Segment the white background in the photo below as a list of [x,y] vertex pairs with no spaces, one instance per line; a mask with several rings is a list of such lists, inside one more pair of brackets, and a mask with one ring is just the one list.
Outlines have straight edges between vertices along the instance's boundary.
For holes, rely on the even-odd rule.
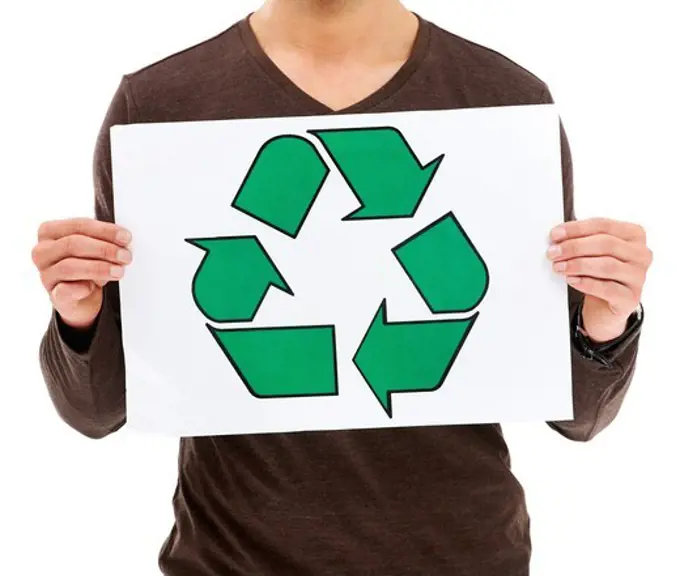
[[[0,17],[0,56],[2,60],[0,146],[0,231],[4,253],[0,290],[2,313],[0,380],[0,515],[0,572],[20,576],[50,573],[108,576],[156,574],[156,553],[171,527],[171,497],[176,479],[176,441],[116,435],[102,441],[89,441],[66,428],[58,419],[47,397],[37,363],[38,342],[50,311],[30,261],[30,252],[40,220],[91,213],[91,150],[102,116],[121,75],[219,32],[257,5],[256,1],[198,0],[119,0],[110,3],[64,0],[4,3]],[[677,419],[680,388],[677,366],[678,326],[678,164],[677,59],[680,49],[674,3],[664,0],[642,2],[513,0],[410,0],[409,6],[454,32],[497,49],[546,80],[558,102],[573,146],[579,217],[601,215],[638,221],[647,227],[655,258],[645,294],[647,318],[636,379],[617,421],[589,445],[571,443],[542,425],[506,426],[516,473],[527,490],[534,545],[532,576],[679,574],[677,549],[680,477],[677,471]]]

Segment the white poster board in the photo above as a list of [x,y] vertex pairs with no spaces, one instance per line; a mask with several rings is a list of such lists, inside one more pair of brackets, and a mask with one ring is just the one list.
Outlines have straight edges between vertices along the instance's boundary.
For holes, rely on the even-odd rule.
[[572,419],[571,372],[566,286],[545,257],[550,229],[564,218],[558,116],[552,104],[499,108],[115,126],[112,135],[116,222],[132,231],[134,260],[120,284],[129,427],[140,431],[188,436]]

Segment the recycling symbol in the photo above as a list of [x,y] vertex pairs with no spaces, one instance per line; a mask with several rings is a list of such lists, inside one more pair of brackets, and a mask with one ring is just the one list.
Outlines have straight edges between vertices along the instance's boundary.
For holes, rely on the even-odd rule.
[[[293,239],[298,237],[331,170],[316,147],[320,144],[361,205],[342,220],[361,221],[414,217],[444,158],[444,154],[423,166],[402,133],[394,127],[309,130],[310,139],[295,135],[279,135],[262,144],[230,206]],[[352,361],[390,419],[393,415],[392,393],[427,392],[441,388],[479,313],[471,313],[481,303],[488,289],[489,275],[487,265],[452,212],[448,212],[393,248],[391,252],[436,319],[404,322],[389,322],[386,298],[372,319],[368,318],[366,331]],[[208,323],[210,332],[250,393],[260,399],[329,396],[339,395],[335,326],[303,326],[218,328]],[[193,298],[201,313],[213,324],[252,323],[271,286],[294,298],[294,287],[288,284],[257,235],[185,239],[204,253],[192,283]],[[465,318],[440,318],[435,315],[463,313]]]

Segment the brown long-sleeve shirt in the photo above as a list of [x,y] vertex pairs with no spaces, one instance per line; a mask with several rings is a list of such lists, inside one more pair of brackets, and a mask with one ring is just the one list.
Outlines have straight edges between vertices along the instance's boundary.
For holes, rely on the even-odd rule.
[[[511,472],[507,447],[499,425],[417,428],[190,438],[181,439],[179,477],[174,502],[176,521],[160,554],[160,567],[167,576],[284,575],[305,576],[373,575],[380,576],[519,576],[528,575],[531,550],[528,515],[522,489]],[[332,111],[297,88],[269,59],[259,45],[246,19],[214,38],[124,77],[113,99],[97,141],[94,166],[96,217],[114,221],[109,129],[114,124],[328,114]],[[340,113],[380,112],[551,103],[551,95],[543,82],[504,56],[422,21],[410,59],[382,89]],[[62,420],[86,436],[99,439],[119,429],[125,422],[125,379],[118,286],[113,282],[106,287],[104,305],[96,326],[88,334],[76,333],[61,323],[55,312],[42,342],[40,357],[49,393]],[[585,357],[575,346],[572,351],[575,420],[548,424],[559,433],[575,441],[587,441],[608,425],[618,412],[634,371],[639,330],[609,351],[610,366]],[[574,220],[572,166],[568,142],[563,129],[562,140],[565,218]],[[581,297],[570,289],[569,303],[574,317]],[[525,362],[532,362],[532,342],[527,342]]]

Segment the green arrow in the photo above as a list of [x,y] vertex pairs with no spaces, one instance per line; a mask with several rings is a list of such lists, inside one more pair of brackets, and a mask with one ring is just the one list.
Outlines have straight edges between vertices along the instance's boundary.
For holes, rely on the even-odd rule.
[[477,313],[469,319],[388,323],[386,301],[383,301],[354,358],[355,364],[390,418],[392,417],[392,404],[391,397],[392,393],[435,391],[443,384],[469,332],[477,318]]
[[328,396],[338,395],[335,335],[334,326],[312,326],[272,328],[252,328],[233,330],[219,330],[207,325],[210,331],[252,395],[259,398],[272,398]]
[[485,263],[467,235],[452,213],[448,213],[393,249],[393,253],[433,313],[453,313],[467,312],[475,308],[485,296],[489,285],[489,274]]
[[401,132],[393,127],[337,129],[309,131],[319,138],[328,153],[361,204],[360,208],[346,216],[343,220],[377,219],[382,218],[408,218],[414,215],[444,157],[440,156],[425,166],[421,164]]
[[253,236],[222,237],[199,239],[186,239],[187,242],[207,252],[194,276],[192,290],[194,299],[198,307],[206,317],[214,322],[229,322],[252,321],[270,286],[274,286],[288,294],[293,295],[292,291],[257,238]]
[[262,146],[251,166],[232,204],[233,207],[293,238],[297,237],[329,172],[328,167],[312,143],[298,136],[285,135],[273,138]]

